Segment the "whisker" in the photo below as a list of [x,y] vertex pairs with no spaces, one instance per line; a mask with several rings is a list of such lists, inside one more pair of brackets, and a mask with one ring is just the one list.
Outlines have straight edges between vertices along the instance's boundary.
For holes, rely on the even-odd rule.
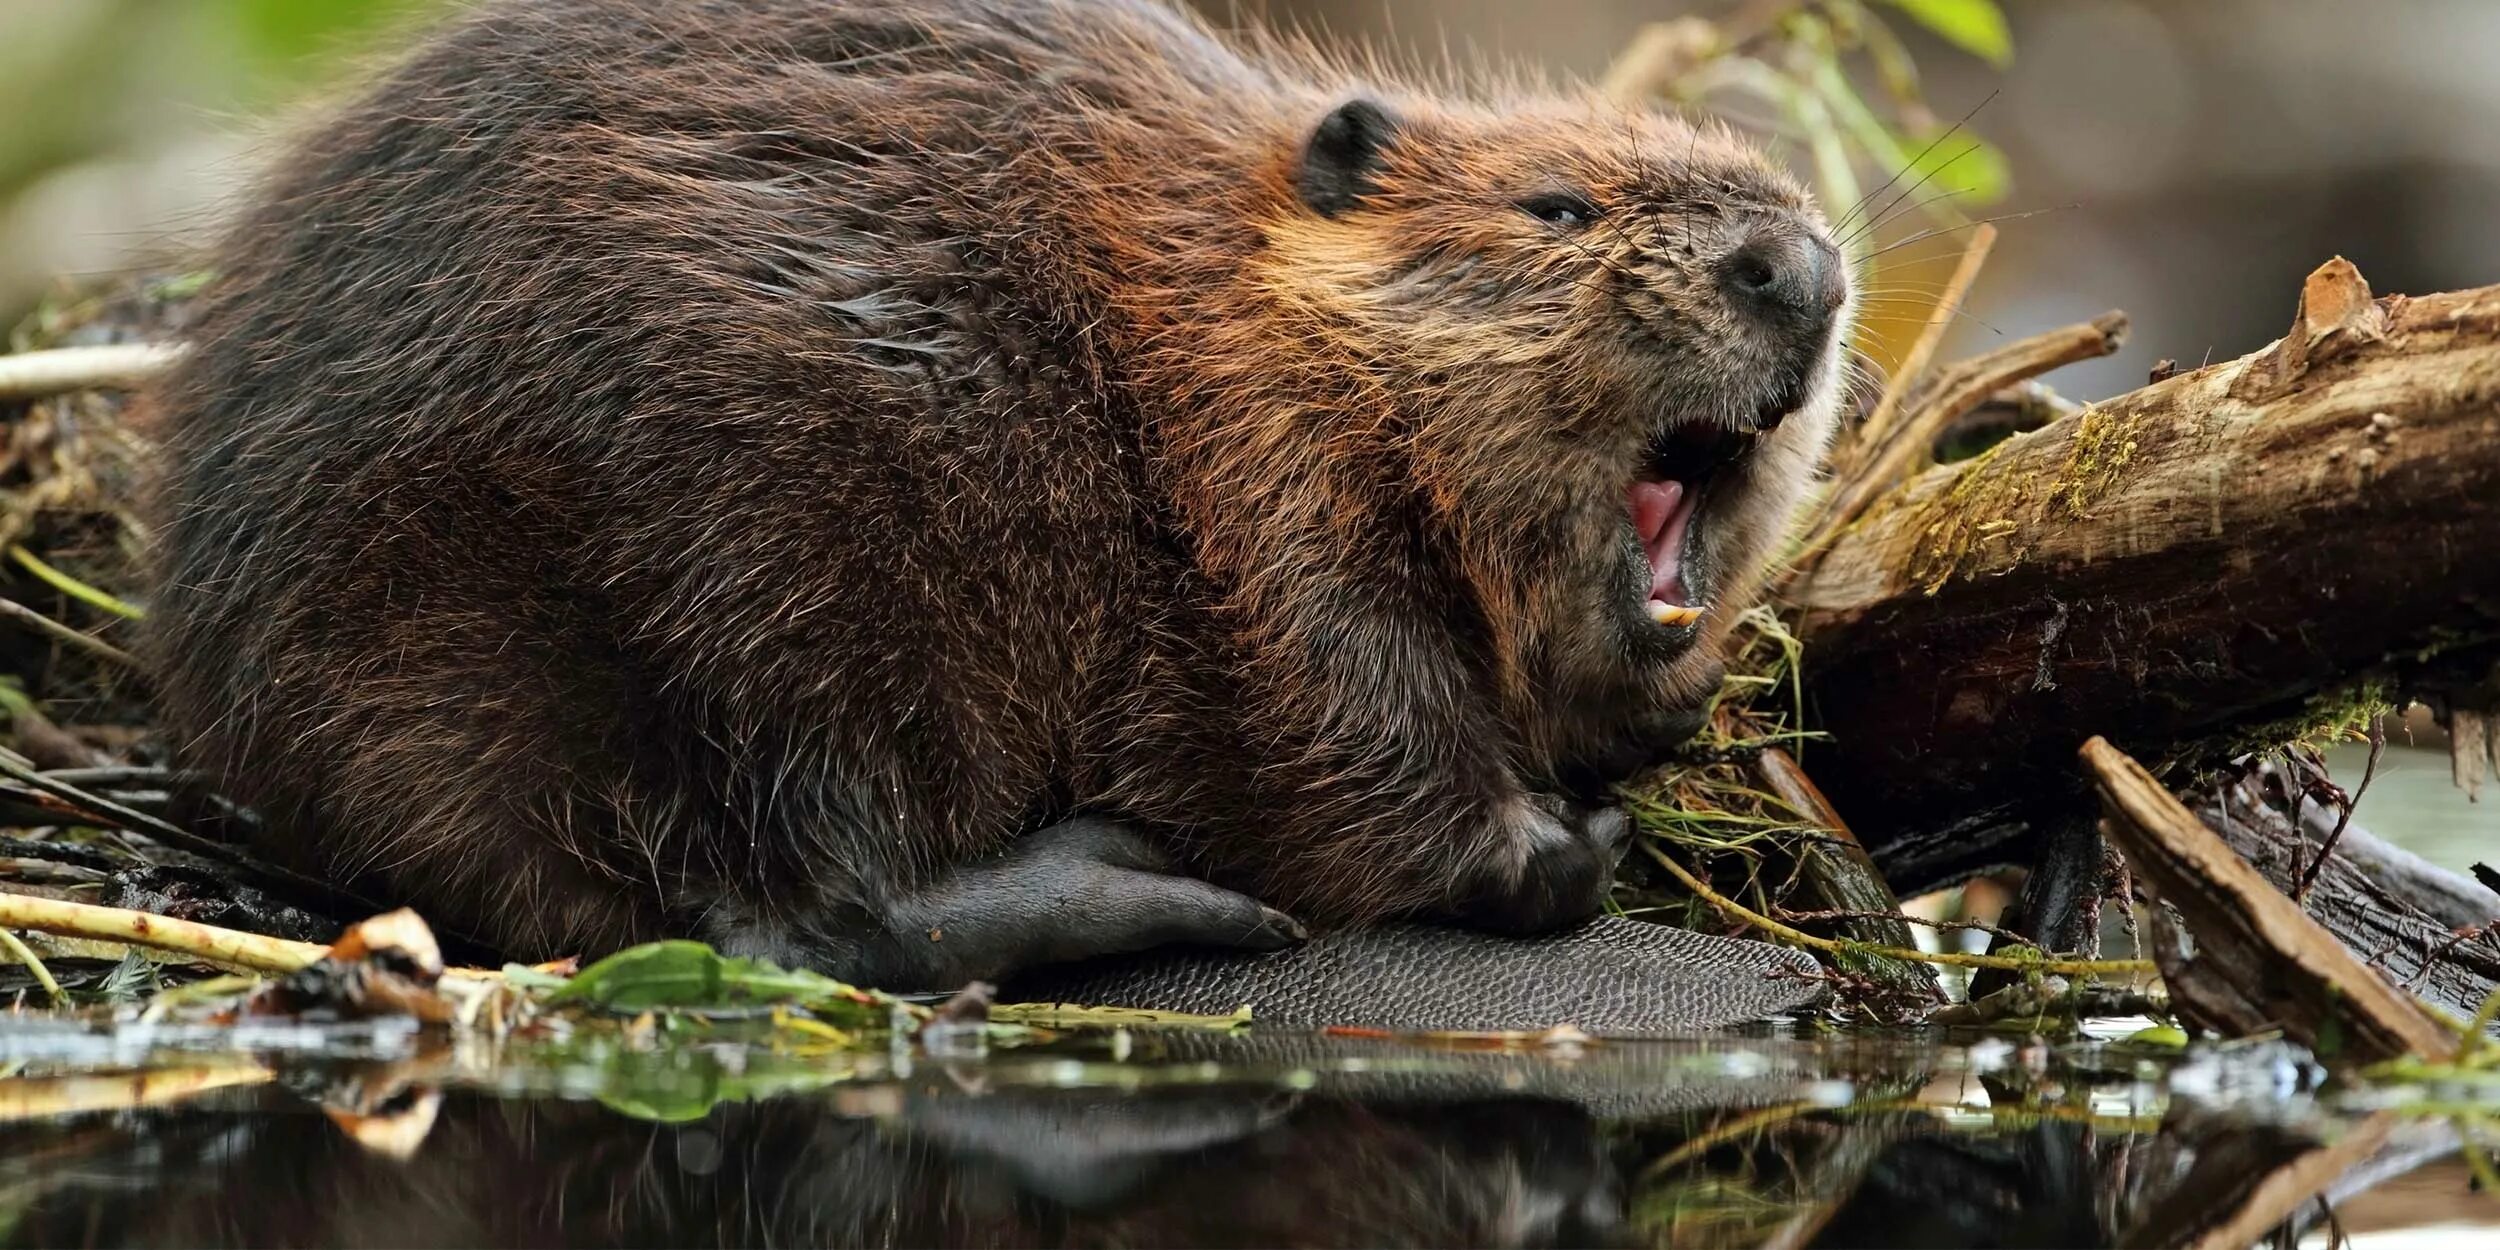
[[2033,216],[2079,208],[2080,204],[2065,204],[2020,212],[2003,214],[1924,231],[1895,242],[1868,254],[1867,260],[1919,242],[1983,225],[2023,219]]
[[1832,227],[1836,232],[1846,226],[1849,220],[1927,158],[1934,150],[1961,130],[2001,94],[2001,88],[1992,91],[1968,111],[1949,128],[1935,137],[1905,165],[1882,184],[1861,196],[1859,201]]

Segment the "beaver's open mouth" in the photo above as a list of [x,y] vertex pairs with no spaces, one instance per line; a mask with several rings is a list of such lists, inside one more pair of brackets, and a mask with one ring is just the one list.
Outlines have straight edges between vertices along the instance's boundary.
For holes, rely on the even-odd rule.
[[1669,427],[1654,438],[1646,449],[1644,462],[1627,492],[1632,529],[1645,555],[1650,573],[1642,613],[1661,628],[1680,629],[1696,625],[1707,611],[1707,585],[1691,560],[1697,520],[1708,500],[1711,485],[1750,448],[1753,438],[1698,420]]

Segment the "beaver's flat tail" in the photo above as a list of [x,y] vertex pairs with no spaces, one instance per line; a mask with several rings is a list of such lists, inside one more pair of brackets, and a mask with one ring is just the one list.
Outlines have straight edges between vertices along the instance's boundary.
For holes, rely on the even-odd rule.
[[1567,1023],[1592,1034],[1657,1034],[1727,1027],[1806,1007],[1822,997],[1825,987],[1814,959],[1799,951],[1644,922],[1603,916],[1568,931],[1524,940],[1427,925],[1396,925],[1335,931],[1288,950],[1248,955],[1173,949],[1039,970],[1010,982],[1003,997],[1016,1001],[1053,1001],[1219,1015],[1247,1006],[1262,1024],[1480,1031],[1540,1030]]

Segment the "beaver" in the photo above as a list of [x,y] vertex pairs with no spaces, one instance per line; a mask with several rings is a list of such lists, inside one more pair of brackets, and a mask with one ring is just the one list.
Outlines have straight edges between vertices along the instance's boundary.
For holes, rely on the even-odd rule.
[[1424,916],[1513,933],[1553,929],[1600,907],[1626,833],[1607,786],[1691,730],[1721,675],[1720,642],[1804,491],[1834,423],[1850,286],[1828,228],[1801,187],[1734,135],[1574,92],[1437,83],[1284,36],[1224,33],[1153,0],[489,0],[300,141],[224,242],[185,364],[157,395],[168,455],[151,644],[175,749],[255,812],[264,854],[392,898],[519,957],[556,957],[672,935],[895,988],[939,988],[1024,967],[1177,942],[1271,949],[1320,926]]

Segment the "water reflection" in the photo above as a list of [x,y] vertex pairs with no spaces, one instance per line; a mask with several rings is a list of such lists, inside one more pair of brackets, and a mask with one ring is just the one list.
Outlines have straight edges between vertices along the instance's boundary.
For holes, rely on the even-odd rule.
[[2435,1127],[2339,1116],[2311,1096],[2312,1070],[2290,1053],[2251,1048],[2172,1067],[2100,1047],[1945,1046],[1911,1039],[1749,1038],[1601,1046],[1582,1053],[1462,1053],[1378,1040],[1125,1034],[939,1063],[920,1055],[796,1055],[729,1043],[576,1049],[519,1059],[431,1047],[415,1036],[361,1063],[161,1055],[144,1076],[153,1093],[113,1101],[96,1076],[33,1063],[0,1088],[0,1219],[17,1245],[1278,1245],[2073,1246],[2189,1244],[2230,1222],[2277,1175],[2306,1161],[2321,1185],[2363,1159],[2436,1151]]

